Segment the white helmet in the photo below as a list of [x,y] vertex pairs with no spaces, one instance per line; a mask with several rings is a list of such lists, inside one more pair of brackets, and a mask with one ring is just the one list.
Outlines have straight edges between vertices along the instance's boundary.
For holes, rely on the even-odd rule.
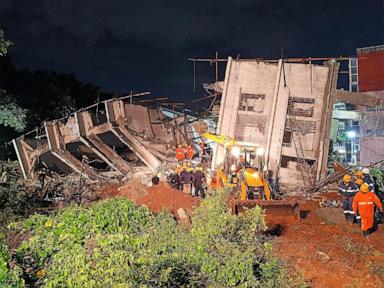
[[362,173],[367,174],[371,173],[370,172],[370,169],[368,168],[363,168],[362,171]]

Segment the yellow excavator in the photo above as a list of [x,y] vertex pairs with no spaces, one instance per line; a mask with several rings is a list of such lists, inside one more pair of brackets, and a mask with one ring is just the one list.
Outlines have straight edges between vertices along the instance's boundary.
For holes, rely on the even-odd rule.
[[208,139],[225,147],[227,152],[223,167],[215,170],[216,182],[213,188],[218,189],[224,187],[236,192],[236,198],[232,203],[232,209],[235,214],[240,213],[246,209],[258,205],[266,209],[267,213],[285,217],[292,216],[296,220],[300,220],[300,209],[297,201],[277,200],[272,200],[272,195],[270,187],[263,168],[263,161],[264,149],[251,144],[243,145],[234,139],[225,135],[218,135],[206,132],[200,135],[204,138]]
[[[229,151],[237,150],[237,153],[231,153],[238,155],[238,157],[226,157],[231,159],[227,159],[224,168],[216,170],[216,188],[224,187],[238,190],[239,197],[241,200],[254,199],[271,200],[271,191],[268,182],[265,178],[263,172],[260,172],[262,169],[261,165],[262,161],[253,161],[253,164],[257,162],[259,167],[255,167],[251,164],[252,160],[263,155],[256,146],[252,147],[245,147],[241,145],[233,138],[223,135],[218,135],[206,132],[200,136],[222,145]],[[227,155],[232,154],[228,152]]]

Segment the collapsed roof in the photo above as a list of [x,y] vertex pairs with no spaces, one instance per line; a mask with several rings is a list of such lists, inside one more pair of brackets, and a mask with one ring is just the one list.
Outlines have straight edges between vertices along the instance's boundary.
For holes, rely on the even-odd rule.
[[36,177],[36,167],[41,163],[51,170],[66,174],[74,171],[82,174],[86,179],[101,180],[105,179],[101,171],[114,170],[119,176],[126,176],[134,165],[146,165],[153,171],[159,171],[166,165],[174,161],[173,149],[177,144],[186,142],[193,137],[192,128],[188,125],[185,115],[178,115],[166,116],[160,108],[149,108],[141,105],[137,105],[127,102],[127,97],[108,100],[77,111],[67,118],[45,122],[43,127],[13,140],[14,147],[25,179]]

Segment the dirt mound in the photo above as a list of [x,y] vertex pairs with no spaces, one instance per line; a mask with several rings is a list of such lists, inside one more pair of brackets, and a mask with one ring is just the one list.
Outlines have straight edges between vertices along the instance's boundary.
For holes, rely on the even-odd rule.
[[164,209],[169,210],[176,216],[178,208],[183,208],[188,214],[199,204],[200,200],[182,192],[171,188],[168,184],[163,182],[156,186],[148,187],[144,185],[137,179],[133,179],[120,186],[113,184],[102,187],[99,191],[100,198],[124,197],[132,200],[135,204],[147,206],[151,211],[158,212]]
[[118,187],[118,196],[119,196],[125,197],[130,199],[135,203],[148,194],[148,187],[142,184],[141,183],[138,179],[132,179],[122,186]]
[[148,187],[144,185],[137,179],[131,179],[123,185],[121,186],[116,185],[118,184],[113,184],[102,187],[99,191],[100,197],[103,198],[124,197],[129,199],[136,203],[138,200],[148,194]]
[[172,189],[168,184],[164,183],[160,183],[159,185],[153,186],[148,189],[148,194],[140,199],[136,204],[146,205],[151,211],[158,212],[164,209],[169,209],[172,213],[176,213],[177,209],[184,208],[185,211],[190,212],[199,204],[200,200],[182,192]]

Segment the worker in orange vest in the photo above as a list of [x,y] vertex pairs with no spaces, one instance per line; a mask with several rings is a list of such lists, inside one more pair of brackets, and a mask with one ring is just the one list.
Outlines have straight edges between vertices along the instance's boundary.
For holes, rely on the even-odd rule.
[[360,190],[354,198],[353,203],[353,210],[356,218],[361,217],[361,227],[365,238],[369,235],[369,230],[373,227],[374,221],[374,210],[375,204],[379,209],[382,214],[383,212],[383,208],[382,204],[380,200],[374,193],[369,191],[369,186],[365,183],[361,185]]
[[184,149],[182,148],[181,144],[179,144],[176,150],[176,158],[179,162],[183,161],[185,157],[184,153]]
[[194,151],[191,145],[188,145],[186,149],[186,155],[189,160],[192,160],[194,153]]

